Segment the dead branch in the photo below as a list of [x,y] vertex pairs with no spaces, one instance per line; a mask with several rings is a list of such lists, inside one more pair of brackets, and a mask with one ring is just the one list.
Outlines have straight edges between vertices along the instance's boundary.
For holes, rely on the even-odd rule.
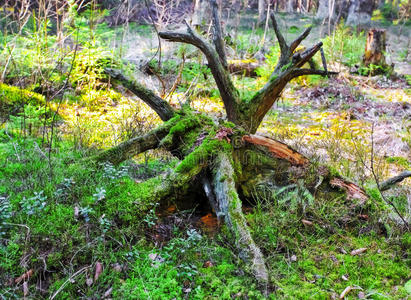
[[238,105],[237,105],[239,94],[232,81],[229,74],[221,62],[219,54],[213,46],[201,36],[194,31],[186,21],[185,23],[187,28],[186,32],[169,31],[161,32],[159,33],[160,37],[172,42],[180,42],[193,45],[199,49],[206,56],[209,66],[221,95],[227,114],[228,120],[232,121],[236,120],[238,113]]
[[114,79],[118,80],[121,84],[132,92],[151,107],[160,117],[164,121],[166,121],[173,117],[175,113],[174,109],[170,105],[170,104],[161,98],[154,94],[154,92],[137,82],[137,80],[126,75],[119,70],[115,69],[107,68],[104,71]]
[[164,125],[157,128],[142,136],[136,137],[126,141],[116,146],[102,152],[96,156],[91,159],[95,161],[100,162],[108,161],[115,165],[133,157],[138,154],[158,147],[162,139],[167,136],[171,127],[172,127],[173,123],[168,124],[166,122]]
[[216,50],[219,55],[221,63],[226,70],[227,68],[227,63],[225,51],[224,46],[224,41],[223,41],[221,25],[218,7],[216,0],[211,0],[212,8],[212,12],[214,27],[213,25],[214,30],[213,35],[213,41]]
[[381,191],[385,191],[391,188],[396,184],[403,181],[405,179],[409,177],[411,177],[411,171],[404,171],[398,175],[388,179],[380,184],[380,189]]

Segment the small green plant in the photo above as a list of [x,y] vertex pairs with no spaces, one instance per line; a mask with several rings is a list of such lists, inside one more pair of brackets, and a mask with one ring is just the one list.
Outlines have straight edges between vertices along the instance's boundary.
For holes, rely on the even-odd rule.
[[106,190],[103,188],[98,187],[96,188],[96,192],[97,193],[93,194],[94,199],[96,203],[104,199],[105,199],[106,195]]
[[80,207],[79,210],[79,214],[82,216],[86,223],[89,223],[90,221],[90,216],[93,212],[94,214],[94,209],[88,206],[84,206],[86,207]]
[[28,199],[24,197],[23,198],[20,203],[22,208],[23,213],[27,214],[28,215],[34,215],[39,213],[45,208],[47,204],[46,199],[47,201],[47,196],[45,196],[43,191],[39,191],[41,192],[34,192],[34,196]]
[[146,214],[143,220],[144,224],[145,222],[149,228],[153,227],[156,223],[158,219],[158,217],[155,212],[155,207],[151,209],[146,213]]
[[328,61],[336,61],[348,66],[351,67],[361,62],[365,44],[366,38],[363,32],[357,33],[348,27],[344,26],[341,22],[336,28],[332,35],[328,36],[323,39],[324,49],[325,55]]
[[0,238],[6,234],[6,228],[5,224],[12,216],[12,211],[10,202],[8,197],[0,196]]

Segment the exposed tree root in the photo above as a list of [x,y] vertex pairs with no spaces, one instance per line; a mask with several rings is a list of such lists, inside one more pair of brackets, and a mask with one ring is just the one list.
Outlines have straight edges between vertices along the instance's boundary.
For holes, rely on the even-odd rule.
[[285,159],[291,163],[297,165],[304,165],[308,163],[308,159],[303,156],[299,153],[295,151],[285,144],[262,136],[256,135],[243,135],[243,140],[247,142],[255,145],[259,145],[267,147],[268,149],[275,157]]
[[217,215],[223,215],[227,226],[231,229],[234,234],[241,258],[250,263],[250,269],[260,283],[264,284],[268,284],[268,273],[263,256],[259,248],[254,242],[246,222],[246,220],[242,212],[242,203],[238,195],[235,184],[235,177],[231,159],[230,159],[226,153],[222,153],[217,156],[216,165],[213,170],[214,174],[213,182],[216,198],[218,205],[218,210]]
[[107,150],[102,152],[93,158],[95,161],[100,162],[107,161],[113,164],[118,164],[139,154],[151,149],[157,148],[159,145],[161,140],[167,136],[174,122],[168,122],[157,128],[142,136],[135,137]]

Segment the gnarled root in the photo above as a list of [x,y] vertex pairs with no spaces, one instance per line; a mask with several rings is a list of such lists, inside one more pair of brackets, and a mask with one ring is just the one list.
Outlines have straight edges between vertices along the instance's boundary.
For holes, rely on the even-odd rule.
[[231,160],[226,153],[220,153],[217,158],[213,178],[214,191],[218,205],[218,210],[217,215],[223,215],[227,226],[233,231],[237,245],[239,249],[241,258],[251,263],[250,267],[253,274],[260,283],[266,285],[268,282],[268,273],[263,256],[259,248],[254,242],[242,211],[242,204],[235,187],[234,171]]

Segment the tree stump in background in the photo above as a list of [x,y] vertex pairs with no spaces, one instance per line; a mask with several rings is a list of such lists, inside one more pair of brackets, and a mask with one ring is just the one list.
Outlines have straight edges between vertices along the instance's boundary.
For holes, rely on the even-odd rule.
[[385,54],[386,50],[386,31],[383,29],[372,29],[368,32],[366,45],[364,54],[363,59],[363,64],[366,69],[367,67],[367,74],[374,75],[384,73],[390,73],[393,69],[393,63],[390,67],[386,62]]
[[363,58],[363,62],[365,66],[369,66],[371,64],[378,66],[386,66],[385,56],[384,53],[386,50],[386,33],[384,29],[370,29],[367,36],[367,41]]

